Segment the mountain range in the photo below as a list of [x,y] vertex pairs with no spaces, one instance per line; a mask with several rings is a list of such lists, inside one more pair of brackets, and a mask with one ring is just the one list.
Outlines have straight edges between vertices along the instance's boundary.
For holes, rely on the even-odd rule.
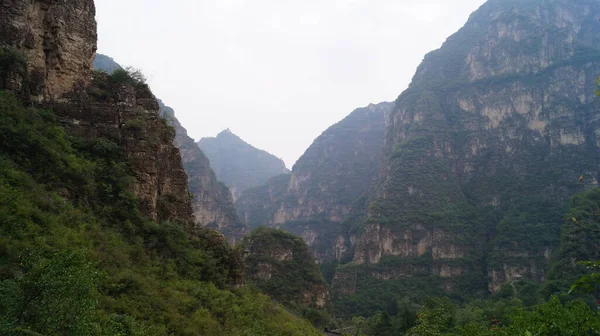
[[470,16],[467,22],[438,49],[426,54],[409,87],[394,100],[358,108],[319,135],[289,172],[282,160],[249,144],[228,130],[196,142],[177,118],[175,110],[156,98],[140,73],[98,53],[94,0],[40,1],[0,0],[0,335],[320,335],[316,328],[368,335],[584,335],[600,331],[598,313],[600,178],[600,116],[597,78],[600,71],[600,4],[597,0],[489,0]]

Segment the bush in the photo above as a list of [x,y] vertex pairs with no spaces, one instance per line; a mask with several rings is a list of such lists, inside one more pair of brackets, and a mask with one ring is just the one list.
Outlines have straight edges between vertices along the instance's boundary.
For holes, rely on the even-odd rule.
[[13,49],[5,47],[0,47],[0,78],[4,78],[10,72],[14,72],[24,75],[27,69],[27,63],[24,55]]
[[140,70],[132,67],[128,67],[124,69],[116,69],[113,73],[109,75],[110,80],[116,84],[127,85],[131,85],[136,87],[140,87],[147,88],[146,78]]

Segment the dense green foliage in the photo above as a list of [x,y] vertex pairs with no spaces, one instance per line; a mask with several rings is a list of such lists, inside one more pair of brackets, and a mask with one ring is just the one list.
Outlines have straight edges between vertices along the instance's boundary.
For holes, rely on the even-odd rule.
[[52,112],[24,108],[9,94],[0,92],[0,270],[0,334],[5,335],[257,335],[317,335],[309,324],[290,314],[261,294],[248,288],[234,288],[228,284],[236,278],[235,254],[221,237],[208,231],[190,236],[180,223],[165,222],[157,223],[144,218],[137,209],[137,200],[127,189],[132,176],[123,152],[114,142],[105,139],[83,140],[69,136],[56,120]]
[[525,336],[588,335],[600,335],[600,315],[592,310],[587,304],[579,300],[562,302],[555,296],[546,302],[530,307],[524,306],[522,301],[513,297],[504,297],[497,295],[491,300],[476,300],[463,305],[456,305],[446,298],[426,298],[420,307],[406,299],[389,306],[387,311],[379,313],[367,319],[360,317],[355,317],[352,322],[358,329],[358,335],[371,336],[395,336],[399,335],[422,336],[440,336],[445,335],[480,336],[503,335],[508,336],[521,335]]
[[432,299],[427,302],[418,316],[417,325],[409,330],[405,335],[414,336],[437,336],[448,335],[483,336],[501,335],[510,336],[516,335],[533,336],[555,336],[600,335],[600,316],[598,312],[594,312],[588,305],[581,301],[575,301],[563,303],[556,297],[552,297],[549,301],[538,305],[530,309],[513,306],[506,307],[504,314],[501,318],[489,319],[485,310],[477,306],[469,305],[459,309],[447,300],[441,299]]
[[116,69],[111,73],[109,75],[110,80],[117,84],[147,87],[146,79],[142,72],[138,69],[132,68],[133,67],[128,67],[124,69]]
[[554,259],[552,268],[543,289],[546,295],[571,289],[576,291],[589,293],[598,296],[599,292],[598,283],[598,265],[593,261],[600,260],[600,253],[598,249],[600,242],[600,188],[595,188],[574,196],[566,218],[559,250]]
[[27,65],[24,56],[15,50],[3,47],[0,47],[0,78],[5,79],[9,73],[15,73],[23,75],[25,74]]
[[[302,239],[281,230],[259,227],[242,241],[241,246],[247,253],[246,262],[246,273],[249,281],[262,291],[292,310],[300,313],[315,324],[321,326],[329,324],[331,319],[327,310],[329,308],[327,286],[313,257],[306,244]],[[323,302],[321,308],[316,304],[320,298]]]

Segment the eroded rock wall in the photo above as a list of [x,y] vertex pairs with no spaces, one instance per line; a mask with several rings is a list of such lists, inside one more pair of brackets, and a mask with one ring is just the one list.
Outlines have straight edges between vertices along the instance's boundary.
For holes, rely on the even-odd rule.
[[[418,70],[409,89],[402,94],[388,120],[382,166],[376,195],[369,205],[368,218],[358,239],[353,261],[362,264],[376,264],[394,258],[429,267],[429,275],[459,279],[462,274],[478,272],[480,280],[473,280],[471,287],[486,282],[492,292],[498,290],[502,283],[518,279],[540,281],[544,279],[550,254],[558,245],[564,205],[572,194],[581,190],[578,179],[582,172],[589,184],[598,183],[598,166],[597,155],[600,114],[595,103],[596,76],[600,67],[600,22],[600,5],[597,1],[565,0],[519,2],[490,0],[471,16],[465,27],[448,39],[442,48],[427,55]],[[406,276],[399,273],[395,278],[400,279]]]
[[339,260],[350,255],[354,238],[342,224],[345,220],[363,213],[363,205],[380,162],[385,125],[385,114],[391,112],[393,103],[381,103],[356,110],[343,120],[330,128],[317,138],[293,168],[291,175],[283,175],[273,178],[264,186],[247,190],[235,204],[241,215],[252,228],[261,225],[282,228],[303,238],[311,248],[320,262]]
[[209,160],[193,139],[187,135],[187,131],[176,118],[173,109],[161,103],[161,112],[174,126],[176,134],[174,143],[180,149],[184,167],[188,177],[190,191],[193,197],[192,204],[195,217],[195,226],[213,229],[223,233],[231,244],[239,242],[249,231],[247,225],[240,219],[234,206],[232,194],[225,184],[219,181],[211,167]]
[[93,0],[70,0],[66,1],[46,0],[25,1],[21,0],[1,0],[0,5],[0,46],[8,46],[17,49],[25,55],[29,71],[29,78],[28,89],[34,101],[55,100],[72,91],[74,86],[80,83],[89,83],[92,68],[92,64],[97,47],[97,39],[95,15],[95,8]]

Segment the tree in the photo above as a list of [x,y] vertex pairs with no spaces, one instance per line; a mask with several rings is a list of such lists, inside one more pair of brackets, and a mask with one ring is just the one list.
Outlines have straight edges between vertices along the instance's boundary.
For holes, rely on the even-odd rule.
[[29,269],[24,276],[0,282],[0,331],[10,334],[18,331],[24,335],[28,332],[40,333],[48,336],[55,335],[87,335],[92,328],[91,321],[99,295],[96,289],[96,284],[99,274],[92,264],[88,262],[83,254],[75,252],[61,252],[49,257],[29,256],[22,263]]

